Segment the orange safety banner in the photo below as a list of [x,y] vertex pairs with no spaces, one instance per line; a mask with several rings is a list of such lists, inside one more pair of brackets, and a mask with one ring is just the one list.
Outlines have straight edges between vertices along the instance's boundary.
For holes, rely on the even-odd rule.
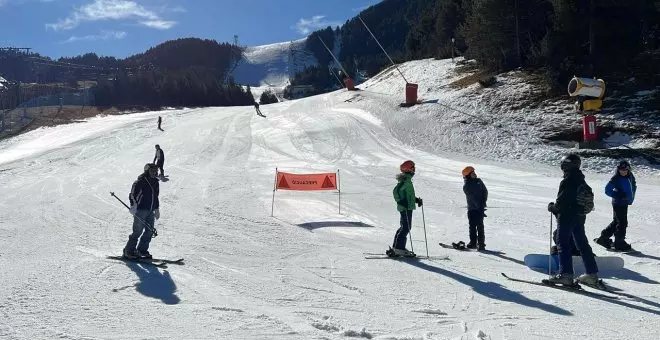
[[296,174],[280,172],[277,172],[277,184],[276,188],[280,190],[295,190],[302,191],[325,190],[336,190],[337,186],[336,173],[305,174]]

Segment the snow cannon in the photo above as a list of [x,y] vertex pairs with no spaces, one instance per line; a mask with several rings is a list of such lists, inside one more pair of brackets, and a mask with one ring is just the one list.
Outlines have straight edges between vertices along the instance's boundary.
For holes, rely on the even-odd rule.
[[343,79],[344,85],[349,91],[354,91],[356,90],[354,81],[349,77],[347,77]]
[[568,85],[568,92],[571,97],[581,96],[584,97],[589,97],[601,99],[603,98],[605,91],[605,82],[601,79],[593,79],[577,77],[574,76],[570,81]]
[[417,104],[417,98],[418,84],[410,83],[406,83],[406,105],[412,106],[413,105]]

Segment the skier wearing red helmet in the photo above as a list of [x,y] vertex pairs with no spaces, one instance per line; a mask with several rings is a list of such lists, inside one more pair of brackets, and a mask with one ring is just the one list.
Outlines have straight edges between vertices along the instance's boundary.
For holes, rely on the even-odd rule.
[[415,191],[412,182],[412,178],[415,173],[415,164],[412,160],[407,160],[400,165],[400,174],[396,176],[398,183],[393,190],[393,195],[397,205],[397,209],[400,214],[400,226],[395,235],[393,246],[386,252],[388,256],[404,256],[413,257],[417,255],[405,248],[407,237],[411,229],[412,213],[416,208],[415,205],[420,206],[423,204],[422,199],[415,196]]

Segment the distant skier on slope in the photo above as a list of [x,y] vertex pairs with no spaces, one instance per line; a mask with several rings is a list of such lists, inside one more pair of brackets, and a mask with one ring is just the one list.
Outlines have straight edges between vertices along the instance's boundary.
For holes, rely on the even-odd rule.
[[164,170],[163,168],[165,159],[164,152],[157,143],[155,146],[155,154],[153,162],[157,166],[160,171],[160,176],[162,177],[166,176],[164,174]]
[[560,261],[558,274],[547,281],[551,283],[570,286],[574,285],[574,276],[571,250],[574,242],[580,252],[585,266],[586,273],[577,278],[577,282],[593,286],[598,285],[598,269],[595,258],[586,236],[584,224],[586,219],[586,214],[593,210],[593,193],[585,181],[584,176],[580,169],[581,163],[580,157],[575,154],[569,154],[562,159],[560,164],[564,177],[560,184],[556,202],[548,203],[548,210],[557,217],[558,225],[558,231],[557,235]]
[[[606,228],[602,230],[601,235],[595,242],[607,248],[612,248],[612,244],[617,251],[628,251],[633,248],[625,240],[628,223],[627,215],[628,213],[628,206],[633,204],[637,187],[635,178],[631,170],[630,164],[624,160],[618,164],[615,175],[611,178],[605,188],[606,195],[612,198],[613,216],[613,220]],[[615,239],[613,245],[611,239],[613,235]]]
[[415,164],[412,160],[407,160],[400,165],[400,169],[401,173],[396,176],[398,183],[393,190],[394,199],[397,204],[397,209],[400,214],[400,227],[397,231],[394,238],[393,247],[386,251],[387,256],[410,256],[414,258],[415,254],[405,248],[408,235],[411,229],[412,216],[412,212],[416,209],[415,204],[421,207],[423,203],[422,199],[415,196],[415,191],[413,186],[412,179],[415,173]]
[[259,106],[260,106],[258,102],[256,101],[255,100],[254,105],[257,115],[264,117],[265,117],[260,110]]
[[124,257],[129,258],[135,258],[139,257],[152,258],[148,250],[153,234],[154,222],[159,219],[160,215],[159,210],[159,182],[156,178],[158,171],[157,165],[149,163],[144,166],[144,171],[133,184],[129,195],[130,207],[130,212],[134,217],[132,232],[126,245],[123,250]]
[[469,235],[470,241],[466,247],[472,249],[485,250],[484,219],[487,206],[488,191],[482,180],[477,177],[474,166],[467,166],[462,171],[462,175],[464,179],[464,183],[463,190],[466,196],[467,204],[467,213],[469,225]]
[[158,118],[158,123],[157,121],[158,127],[158,129],[162,131],[164,131],[161,127],[162,122],[162,118],[160,115]]

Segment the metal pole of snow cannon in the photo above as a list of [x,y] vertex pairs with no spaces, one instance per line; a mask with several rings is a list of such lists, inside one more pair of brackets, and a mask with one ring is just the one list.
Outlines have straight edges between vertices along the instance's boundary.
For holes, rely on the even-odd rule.
[[339,199],[338,197],[339,203],[339,214],[341,214],[341,195],[340,178],[340,171],[338,168],[337,173],[337,183],[338,193]]
[[550,240],[549,245],[550,243],[549,252],[549,266],[548,273],[550,278],[552,277],[552,273],[551,275],[552,269],[552,263],[553,259],[552,254],[552,241],[553,221],[553,215],[551,211],[550,214]]
[[[158,236],[157,231],[154,227],[141,218],[135,215],[132,215],[136,218],[143,224],[152,232],[153,236],[154,237]],[[126,204],[118,197],[116,196],[114,192],[110,192],[111,196],[112,196],[118,200],[121,203],[130,211],[130,207]]]
[[374,39],[378,45],[382,50],[385,54],[392,64],[397,70],[406,82],[407,83],[409,83],[403,74],[393,61],[391,58],[379,42],[378,40],[368,27],[361,17],[362,16],[358,15],[359,20],[361,21],[367,30]]
[[277,178],[278,170],[276,167],[275,176],[273,191],[272,199],[271,212],[271,217],[275,216],[274,215],[274,203],[275,193],[277,186]]
[[349,77],[349,75],[343,67],[339,61],[328,47],[319,35],[318,37],[320,41],[321,41],[323,45],[337,63],[346,76]]
[[427,239],[427,235],[425,225],[425,220],[423,204],[422,204],[421,208],[422,212],[423,224],[425,240],[427,256],[427,258],[429,258],[428,245]]

